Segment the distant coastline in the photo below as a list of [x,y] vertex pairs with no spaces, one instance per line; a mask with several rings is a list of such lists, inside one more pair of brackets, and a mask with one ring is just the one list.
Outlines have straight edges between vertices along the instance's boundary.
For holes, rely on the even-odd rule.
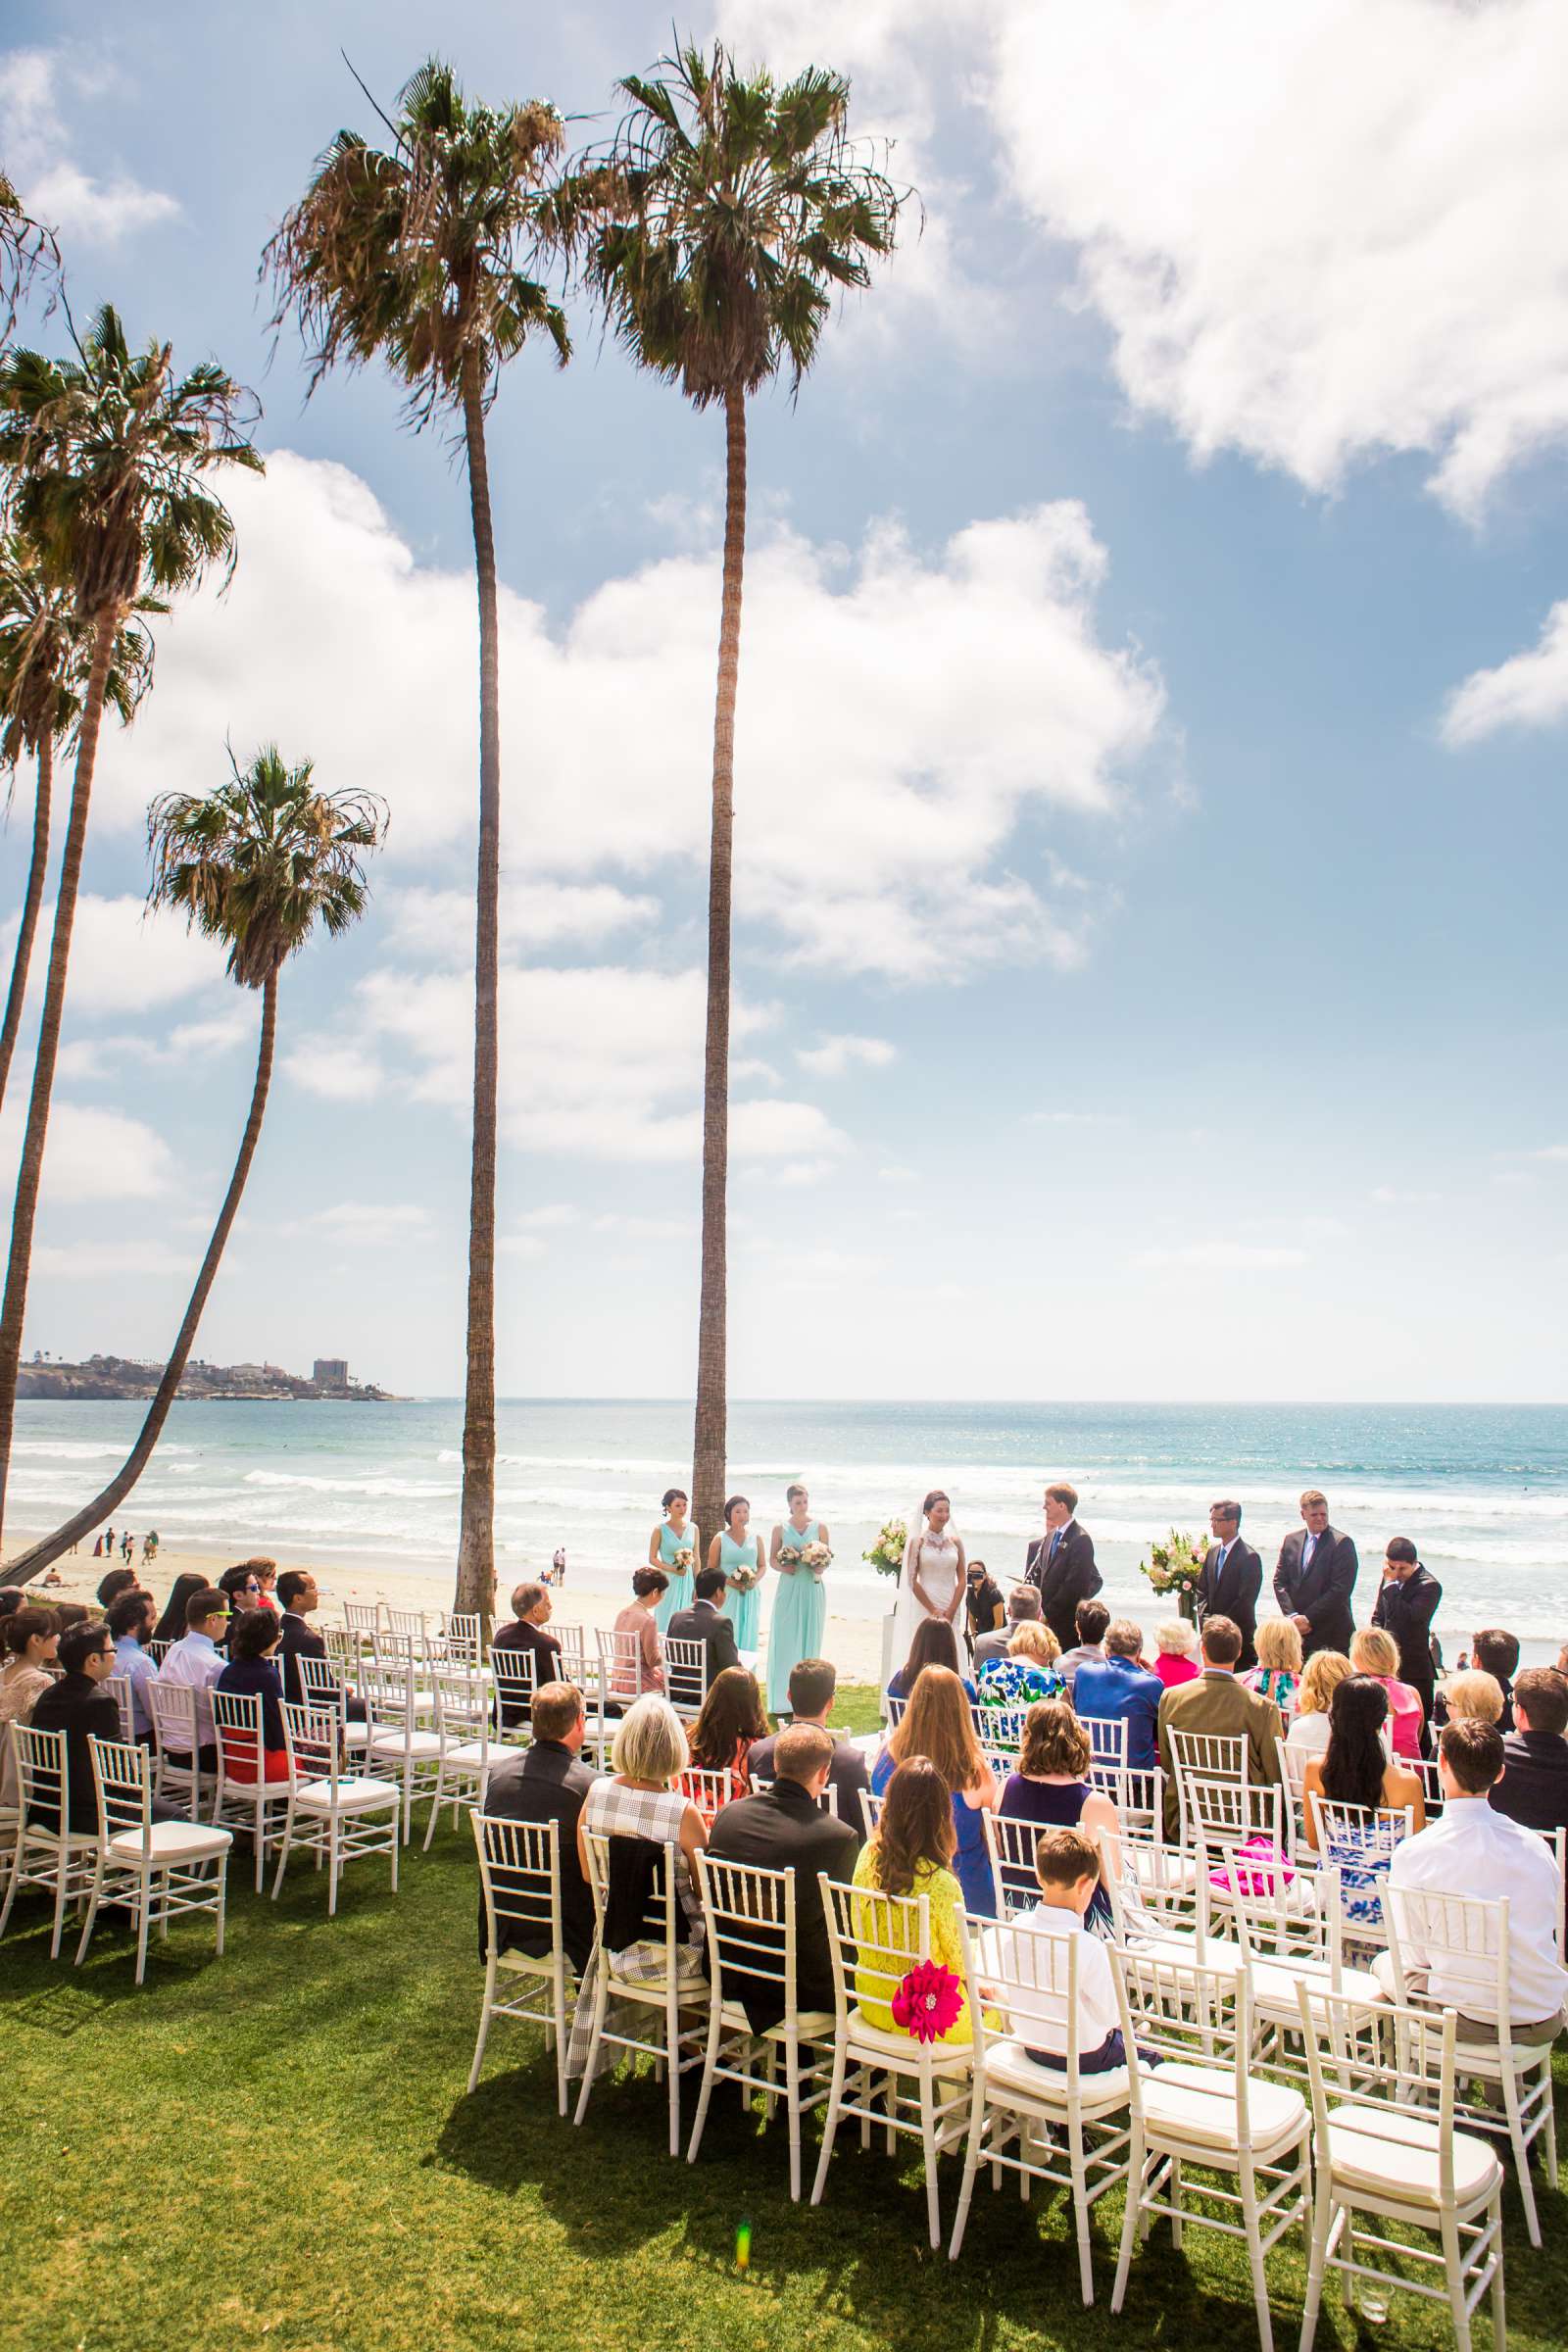
[[[189,1363],[176,1392],[181,1399],[241,1402],[332,1401],[388,1403],[400,1400],[374,1385],[350,1381],[345,1364],[333,1363],[329,1376],[302,1377],[268,1363],[220,1366],[204,1362]],[[111,1401],[151,1399],[156,1391],[165,1366],[96,1353],[78,1364],[38,1356],[19,1368],[18,1398],[56,1401]]]

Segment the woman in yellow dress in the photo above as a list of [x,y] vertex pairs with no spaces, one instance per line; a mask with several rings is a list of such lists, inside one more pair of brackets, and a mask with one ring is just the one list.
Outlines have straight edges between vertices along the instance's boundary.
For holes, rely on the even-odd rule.
[[862,1849],[855,1874],[854,1929],[862,1953],[856,1980],[856,2001],[866,2024],[885,2033],[904,2032],[891,2007],[898,1954],[906,1952],[910,1971],[920,1963],[917,1918],[878,1895],[928,1897],[930,1962],[951,1972],[956,1984],[956,2006],[931,2039],[964,2044],[973,2040],[957,1921],[964,1904],[958,1881],[950,1868],[956,1841],[950,1786],[935,1766],[922,1756],[900,1764],[888,1785],[876,1836]]

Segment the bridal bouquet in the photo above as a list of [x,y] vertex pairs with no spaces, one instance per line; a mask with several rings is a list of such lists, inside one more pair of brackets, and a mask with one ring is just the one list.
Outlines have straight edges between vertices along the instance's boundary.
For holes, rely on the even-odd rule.
[[1192,1537],[1172,1529],[1164,1543],[1152,1544],[1148,1561],[1140,1561],[1140,1573],[1148,1579],[1153,1592],[1160,1594],[1175,1592],[1179,1598],[1188,1599],[1196,1592],[1201,1574],[1204,1545]]
[[883,1525],[873,1545],[862,1553],[862,1557],[878,1574],[895,1578],[901,1575],[908,1538],[906,1525],[902,1519],[893,1519]]
[[677,1572],[683,1574],[689,1571],[693,1565],[694,1551],[692,1544],[686,1544],[678,1547],[674,1555],[673,1564]]
[[737,1567],[730,1575],[730,1582],[734,1589],[742,1593],[750,1592],[759,1581],[759,1571],[754,1563]]
[[805,1547],[800,1556],[800,1563],[819,1582],[833,1556],[830,1547],[820,1541],[815,1541]]

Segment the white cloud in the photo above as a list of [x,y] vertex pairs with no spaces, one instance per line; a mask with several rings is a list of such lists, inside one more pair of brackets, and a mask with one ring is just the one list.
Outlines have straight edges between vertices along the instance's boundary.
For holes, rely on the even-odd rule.
[[284,1055],[282,1065],[285,1074],[306,1091],[323,1099],[355,1102],[372,1101],[382,1090],[383,1072],[374,1055],[356,1044],[336,1045],[312,1042]]
[[1568,1161],[1568,1144],[1560,1144],[1541,1148],[1528,1155],[1534,1159],[1550,1162],[1561,1162]]
[[[500,904],[501,950],[524,953],[564,943],[600,943],[621,930],[647,926],[659,919],[660,902],[652,896],[628,894],[609,884],[583,885],[503,882]],[[472,891],[404,887],[381,895],[392,944],[407,954],[446,965],[471,967],[474,945],[474,900]]]
[[515,1221],[519,1229],[530,1231],[552,1230],[576,1224],[581,1219],[581,1211],[573,1204],[565,1202],[542,1204],[522,1213]]
[[62,1082],[117,1080],[125,1074],[126,1065],[181,1070],[196,1062],[217,1058],[243,1044],[256,1045],[260,1013],[251,1004],[235,1003],[230,1012],[203,1021],[179,1024],[164,1039],[122,1033],[66,1042],[60,1051],[56,1078]]
[[[189,931],[182,920],[168,912],[149,913],[142,899],[129,895],[109,899],[82,892],[78,897],[74,919],[66,1008],[68,1029],[75,1018],[145,1011],[204,989],[233,989],[226,977],[224,953],[215,944]],[[52,900],[40,909],[39,924],[29,975],[29,1002],[40,1002],[55,912]],[[9,965],[20,922],[20,909],[0,926],[0,952]],[[236,1036],[243,1022],[232,1004],[215,1018]]]
[[1153,1248],[1140,1253],[1132,1262],[1136,1269],[1157,1271],[1261,1272],[1298,1268],[1307,1262],[1307,1253],[1299,1248],[1218,1241],[1210,1241],[1166,1248]]
[[1439,1200],[1443,1196],[1433,1191],[1409,1190],[1385,1185],[1374,1188],[1369,1198],[1378,1205],[1395,1206],[1425,1204]]
[[281,1226],[278,1231],[287,1239],[320,1234],[333,1243],[374,1248],[396,1245],[404,1246],[424,1238],[432,1223],[430,1212],[421,1202],[381,1203],[353,1200],[331,1204]]
[[879,1182],[891,1186],[906,1186],[919,1183],[919,1171],[906,1165],[896,1164],[878,1168],[877,1173]]
[[156,1242],[87,1243],[66,1247],[45,1246],[33,1250],[32,1273],[77,1280],[175,1276],[192,1280],[198,1260],[194,1257]]
[[181,209],[172,196],[146,187],[125,173],[102,181],[84,172],[68,151],[72,142],[57,103],[62,82],[91,94],[105,87],[102,75],[75,73],[67,57],[42,49],[20,49],[0,57],[0,112],[6,119],[8,163],[27,209],[71,242],[114,245],[140,228],[176,217]]
[[796,1060],[808,1072],[818,1077],[833,1078],[845,1075],[852,1067],[880,1068],[890,1065],[897,1057],[897,1048],[888,1040],[847,1034],[827,1035],[817,1048],[796,1050]]
[[[43,1166],[40,1199],[45,1212],[55,1202],[98,1201],[156,1198],[172,1190],[175,1166],[168,1147],[148,1125],[122,1112],[54,1100],[52,1103]],[[19,1156],[24,1117],[22,1102],[14,1097],[0,1122],[0,1165],[13,1170]]]
[[1548,728],[1568,716],[1568,599],[1551,607],[1535,649],[1512,657],[1494,668],[1474,670],[1452,693],[1446,704],[1441,732],[1449,748],[1462,748],[1505,727]]

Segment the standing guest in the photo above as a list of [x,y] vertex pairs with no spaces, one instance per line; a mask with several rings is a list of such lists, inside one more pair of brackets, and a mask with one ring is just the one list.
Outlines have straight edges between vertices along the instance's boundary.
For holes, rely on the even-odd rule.
[[698,1529],[688,1521],[688,1496],[683,1490],[672,1489],[665,1492],[662,1502],[662,1520],[650,1537],[648,1565],[663,1569],[668,1580],[666,1592],[658,1607],[657,1622],[659,1633],[666,1636],[671,1615],[690,1606],[693,1596],[693,1576],[700,1537]]
[[1336,1686],[1331,1706],[1329,1742],[1323,1754],[1307,1757],[1301,1782],[1306,1841],[1340,1876],[1342,1917],[1348,1926],[1371,1930],[1381,1937],[1383,1887],[1390,1872],[1386,1838],[1376,1823],[1353,1823],[1325,1836],[1314,1798],[1353,1807],[1365,1814],[1408,1811],[1415,1833],[1425,1826],[1424,1787],[1419,1777],[1391,1759],[1384,1741],[1389,1700],[1380,1681],[1354,1673]]
[[282,1637],[277,1611],[258,1605],[231,1623],[228,1645],[229,1659],[220,1672],[215,1688],[219,1692],[261,1699],[263,1759],[259,1771],[254,1740],[247,1733],[230,1731],[225,1738],[223,1762],[226,1779],[242,1783],[286,1781],[291,1778],[282,1716],[283,1685],[275,1663]]
[[663,1656],[655,1613],[670,1582],[663,1568],[642,1567],[632,1573],[632,1600],[617,1613],[612,1630],[618,1635],[635,1635],[639,1647],[639,1666],[617,1660],[612,1676],[612,1695],[622,1700],[640,1695],[644,1690],[662,1694],[664,1689]]
[[1005,1603],[1001,1589],[990,1575],[983,1561],[971,1560],[966,1565],[965,1619],[965,1640],[971,1662],[975,1660],[977,1643],[980,1639],[1003,1629],[1005,1621]]
[[750,1530],[750,1502],[745,1496],[733,1495],[724,1503],[724,1527],[710,1544],[708,1565],[723,1571],[726,1583],[726,1604],[734,1625],[737,1648],[754,1652],[759,1648],[760,1588],[763,1567],[761,1538]]
[[[122,1733],[116,1699],[101,1687],[115,1671],[114,1647],[108,1627],[102,1620],[73,1627],[60,1637],[59,1652],[62,1674],[34,1700],[32,1728],[66,1733],[67,1825],[74,1834],[95,1836],[100,1826],[97,1793],[88,1740],[92,1737],[119,1743]],[[58,1815],[52,1807],[36,1807],[30,1817],[42,1828],[58,1830]]]
[[491,1648],[520,1652],[532,1658],[534,1687],[560,1679],[561,1644],[557,1638],[545,1630],[552,1614],[552,1600],[547,1589],[532,1579],[517,1586],[510,1596],[514,1618],[499,1629],[492,1638]]
[[121,1594],[137,1587],[137,1579],[133,1570],[125,1566],[109,1569],[100,1582],[96,1595],[100,1608],[107,1612],[110,1604]]
[[56,1611],[48,1607],[28,1605],[12,1612],[4,1621],[6,1663],[0,1674],[0,1806],[16,1804],[16,1777],[13,1744],[5,1727],[13,1723],[30,1724],[35,1703],[59,1676],[57,1653],[61,1631]]
[[[810,1726],[827,1730],[827,1719],[836,1690],[836,1669],[830,1661],[818,1658],[801,1660],[791,1672],[788,1694],[790,1714],[794,1727]],[[828,1778],[835,1794],[839,1819],[852,1825],[858,1833],[861,1819],[859,1795],[870,1787],[865,1754],[849,1740],[834,1739]],[[753,1781],[773,1779],[780,1735],[760,1739],[749,1753],[748,1766]]]
[[300,1664],[301,1657],[324,1659],[327,1652],[323,1637],[312,1628],[308,1620],[320,1601],[315,1577],[310,1571],[288,1570],[277,1581],[277,1598],[280,1603],[281,1670],[285,1695],[290,1704],[303,1704],[305,1695]]
[[1143,1638],[1141,1626],[1126,1619],[1111,1621],[1105,1636],[1105,1657],[1102,1663],[1086,1662],[1078,1669],[1072,1701],[1080,1717],[1123,1721],[1126,1725],[1126,1764],[1130,1770],[1145,1772],[1157,1768],[1157,1712],[1164,1685],[1142,1661]]
[[229,1629],[230,1633],[242,1614],[259,1606],[261,1595],[260,1580],[250,1562],[245,1562],[226,1568],[218,1580],[218,1586],[224,1595],[229,1614]]
[[[929,1665],[938,1665],[959,1674],[958,1650],[954,1627],[943,1618],[927,1618],[917,1628],[906,1662],[889,1680],[886,1695],[892,1700],[907,1699],[920,1673]],[[960,1676],[966,1695],[972,1704],[976,1696],[976,1684]]]
[[1492,1808],[1531,1831],[1548,1834],[1568,1825],[1568,1678],[1552,1669],[1528,1669],[1519,1675],[1513,1690],[1514,1731],[1503,1739],[1505,1774],[1490,1790]]
[[1307,1658],[1323,1647],[1348,1651],[1354,1629],[1352,1599],[1358,1569],[1357,1555],[1352,1539],[1330,1526],[1326,1496],[1316,1489],[1303,1491],[1299,1503],[1303,1527],[1285,1538],[1275,1574],[1274,1591],[1281,1613],[1295,1617]]
[[1425,1712],[1419,1691],[1397,1678],[1398,1650],[1393,1635],[1383,1628],[1374,1626],[1358,1631],[1350,1645],[1350,1661],[1355,1673],[1379,1681],[1388,1696],[1393,1753],[1408,1758],[1419,1758],[1422,1753]]
[[[188,1687],[195,1692],[198,1770],[210,1774],[218,1769],[210,1691],[223,1670],[224,1661],[216,1644],[226,1633],[230,1620],[223,1592],[217,1589],[198,1587],[186,1603],[187,1631],[168,1651],[159,1669],[159,1682]],[[162,1744],[169,1753],[189,1757],[189,1750],[181,1746],[179,1731],[171,1727],[161,1732]]]
[[[1095,1788],[1090,1778],[1092,1754],[1089,1739],[1071,1705],[1064,1700],[1045,1700],[1032,1705],[1026,1717],[1017,1766],[1004,1785],[1000,1809],[1002,1817],[1054,1829],[1083,1829],[1087,1837],[1102,1834],[1110,1842],[1110,1869],[1119,1874],[1118,1816],[1109,1796]],[[1095,1891],[1089,1924],[1100,1934],[1110,1936],[1112,1925],[1108,1895],[1101,1886]]]
[[1198,1679],[1200,1672],[1197,1627],[1189,1620],[1179,1617],[1164,1621],[1156,1628],[1156,1654],[1152,1667],[1166,1691]]
[[1494,1674],[1471,1668],[1465,1668],[1446,1679],[1438,1691],[1436,1701],[1436,1720],[1441,1725],[1459,1720],[1478,1720],[1501,1728],[1505,1702],[1501,1686]]
[[871,1774],[872,1792],[883,1795],[905,1761],[921,1756],[934,1764],[951,1792],[956,1843],[953,1864],[967,1909],[994,1917],[995,1894],[982,1815],[997,1808],[999,1795],[993,1771],[978,1745],[968,1699],[958,1675],[946,1668],[931,1665],[922,1670],[900,1721],[878,1757]]
[[1287,1735],[1286,1745],[1294,1752],[1320,1755],[1326,1750],[1330,1735],[1332,1701],[1335,1689],[1354,1671],[1349,1658],[1343,1652],[1323,1650],[1305,1662],[1298,1693],[1298,1710]]
[[1392,1636],[1398,1649],[1396,1675],[1420,1695],[1424,1722],[1430,1724],[1434,1706],[1436,1668],[1433,1652],[1435,1615],[1442,1598],[1442,1586],[1420,1563],[1414,1543],[1396,1536],[1387,1544],[1382,1579],[1370,1623]]
[[1268,1619],[1255,1635],[1256,1666],[1240,1676],[1245,1686],[1276,1704],[1287,1723],[1297,1708],[1299,1684],[1304,1665],[1301,1637],[1294,1619],[1288,1618]]
[[1177,1731],[1247,1739],[1246,1777],[1253,1783],[1276,1784],[1281,1778],[1277,1744],[1284,1736],[1279,1707],[1244,1687],[1235,1674],[1241,1646],[1240,1629],[1229,1619],[1214,1614],[1205,1621],[1200,1638],[1203,1669],[1197,1680],[1166,1690],[1159,1705],[1157,1732],[1161,1765],[1166,1775],[1164,1799],[1166,1838],[1178,1835],[1180,1815],[1171,1734]]
[[[1391,1888],[1507,1900],[1509,2035],[1514,2043],[1549,2044],[1568,2023],[1568,1977],[1559,1958],[1562,1887],[1555,1861],[1543,1839],[1491,1806],[1491,1793],[1504,1773],[1504,1740],[1495,1726],[1471,1719],[1448,1723],[1439,1742],[1439,1774],[1446,1803],[1431,1827],[1396,1846],[1390,1872]],[[1428,1954],[1406,1934],[1400,1939],[1406,1990],[1457,2010],[1459,2042],[1495,2042],[1499,2032],[1491,1970],[1429,1965]],[[1397,1991],[1390,1953],[1378,1953],[1372,1967],[1386,1992]]]
[[1502,1698],[1502,1712],[1499,1722],[1499,1730],[1506,1735],[1514,1729],[1512,1702],[1513,1678],[1519,1667],[1520,1645],[1519,1639],[1503,1629],[1491,1629],[1475,1634],[1472,1642],[1472,1667],[1494,1678],[1498,1685]]
[[[1102,1898],[1101,1855],[1090,1838],[1075,1828],[1060,1828],[1049,1833],[1038,1841],[1034,1868],[1042,1901],[1013,1920],[1013,1930],[1078,1939],[1077,1997],[1078,2072],[1082,2075],[1104,2074],[1125,2065],[1126,2055],[1110,1960],[1102,1939],[1086,1932],[1096,1898]],[[1027,1988],[1012,1992],[1009,2010],[1026,2058],[1059,2073],[1067,2070],[1069,2030],[1056,2002],[1041,2003]]]
[[[710,1860],[791,1873],[795,1889],[798,2009],[832,2012],[835,1999],[834,1979],[818,1873],[841,1885],[851,1881],[859,1848],[858,1816],[839,1819],[821,1809],[820,1798],[828,1784],[837,1749],[831,1737],[820,1725],[797,1715],[792,1725],[768,1742],[774,1782],[768,1792],[744,1796],[721,1810],[712,1826],[708,1849]],[[733,1987],[753,2033],[763,2033],[781,2022],[785,2013],[783,1990],[743,1975]],[[762,1952],[776,1939],[782,1951],[782,1935],[759,1927],[748,1932],[748,1962],[762,1966]]]
[[[535,1688],[530,1704],[532,1742],[515,1761],[507,1762],[491,1775],[483,1810],[487,1817],[534,1825],[558,1822],[563,1942],[572,1968],[581,1976],[593,1946],[595,1925],[591,1891],[583,1870],[576,1831],[582,1806],[598,1776],[579,1760],[587,1726],[582,1693],[567,1682],[550,1682]],[[498,1948],[543,1958],[551,1944],[549,1926],[504,1918],[498,1921]],[[481,1897],[479,1920],[480,1959],[487,1959],[486,1921]],[[511,1875],[497,1870],[498,1891],[505,1892]]]
[[1103,1582],[1096,1564],[1093,1540],[1076,1520],[1077,1493],[1069,1484],[1054,1484],[1044,1490],[1045,1534],[1028,1546],[1024,1577],[1041,1592],[1043,1615],[1065,1654],[1077,1640],[1076,1613],[1079,1602],[1096,1596]]
[[907,1658],[917,1628],[930,1616],[956,1626],[966,1587],[966,1558],[963,1544],[951,1528],[952,1502],[945,1492],[935,1489],[925,1495],[920,1511],[920,1524],[908,1538],[901,1576],[893,1635],[892,1654],[897,1658]]
[[750,1792],[748,1758],[754,1744],[766,1736],[768,1728],[756,1679],[746,1668],[738,1665],[721,1671],[710,1685],[700,1714],[689,1735],[691,1766],[707,1772],[730,1771],[732,1794],[744,1796]]
[[1206,1548],[1196,1595],[1198,1620],[1211,1614],[1227,1615],[1237,1624],[1243,1635],[1241,1665],[1245,1673],[1257,1662],[1255,1646],[1256,1614],[1262,1572],[1258,1551],[1240,1540],[1242,1505],[1227,1498],[1211,1504],[1209,1513],[1212,1542]]
[[1078,1602],[1073,1625],[1077,1640],[1072,1647],[1063,1651],[1057,1661],[1057,1669],[1071,1696],[1078,1668],[1085,1663],[1102,1664],[1104,1658],[1104,1637],[1110,1621],[1110,1611],[1101,1600],[1093,1599]]
[[115,1673],[129,1685],[133,1733],[140,1743],[152,1743],[152,1722],[147,1688],[156,1676],[157,1666],[143,1644],[151,1639],[158,1608],[150,1593],[134,1588],[118,1595],[110,1604],[106,1618],[115,1645]]
[[855,1871],[853,1918],[862,1954],[856,1976],[856,2000],[860,2019],[882,2034],[906,2034],[891,2012],[891,1953],[906,1951],[911,1968],[919,1957],[914,1917],[877,1896],[927,1896],[930,1959],[959,1981],[958,2005],[955,2017],[935,2038],[948,2043],[973,2041],[957,1919],[966,1899],[954,1870],[956,1802],[938,1766],[922,1754],[901,1763],[890,1779],[876,1833],[862,1849]]
[[182,1639],[188,1627],[187,1605],[194,1594],[209,1589],[207,1577],[190,1572],[181,1572],[175,1580],[154,1633],[154,1641],[172,1642]]
[[1007,1655],[1012,1633],[1023,1623],[1042,1623],[1040,1595],[1036,1587],[1023,1584],[1014,1587],[1007,1598],[1004,1624],[977,1636],[973,1647],[973,1662],[977,1672],[987,1661]]
[[808,1489],[797,1482],[787,1489],[788,1518],[771,1530],[769,1560],[778,1575],[768,1638],[768,1708],[775,1716],[787,1710],[789,1678],[794,1665],[802,1658],[821,1654],[827,1602],[821,1575],[791,1557],[813,1544],[830,1544],[826,1524],[811,1517]]

